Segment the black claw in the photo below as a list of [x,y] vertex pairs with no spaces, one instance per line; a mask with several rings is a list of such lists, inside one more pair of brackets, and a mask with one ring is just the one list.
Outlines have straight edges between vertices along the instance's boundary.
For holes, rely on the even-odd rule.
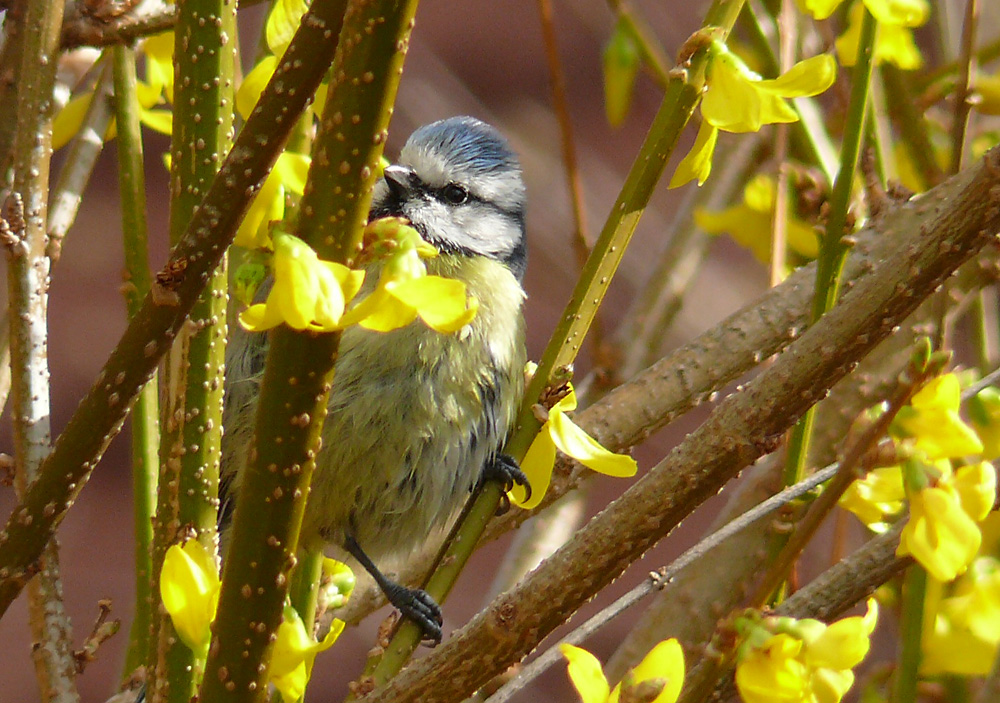
[[435,646],[441,642],[443,618],[440,607],[428,593],[421,589],[411,589],[395,582],[383,575],[352,536],[347,536],[344,543],[345,548],[372,576],[391,604],[399,610],[403,616],[409,618],[421,628],[422,634],[421,640]]
[[421,589],[412,589],[392,582],[384,591],[391,604],[399,610],[404,617],[408,618],[418,625],[422,632],[421,641],[430,643],[432,647],[440,643],[442,639],[442,627],[443,621],[441,609],[432,597],[425,591]]
[[521,469],[517,461],[508,454],[499,454],[484,464],[481,481],[493,481],[501,484],[505,495],[515,484],[525,489],[528,499],[531,495],[531,487],[527,477]]

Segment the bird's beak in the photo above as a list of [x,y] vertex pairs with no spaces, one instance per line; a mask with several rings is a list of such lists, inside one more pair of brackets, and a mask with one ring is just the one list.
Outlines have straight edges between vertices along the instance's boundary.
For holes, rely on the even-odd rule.
[[413,171],[408,167],[393,164],[386,167],[383,172],[385,181],[392,195],[397,197],[401,197],[407,193],[411,187],[414,175]]

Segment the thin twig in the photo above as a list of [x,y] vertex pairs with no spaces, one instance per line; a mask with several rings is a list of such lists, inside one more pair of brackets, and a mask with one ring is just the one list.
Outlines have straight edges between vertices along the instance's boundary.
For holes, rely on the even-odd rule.
[[562,644],[580,644],[629,608],[641,601],[644,597],[662,588],[681,571],[705,555],[730,537],[740,532],[757,521],[811,491],[837,473],[839,467],[831,466],[820,470],[803,481],[785,489],[739,516],[683,553],[669,565],[651,573],[649,578],[610,605],[606,607],[522,669],[518,675],[488,699],[489,703],[503,703],[560,659],[562,655],[557,647]]
[[72,142],[50,199],[47,253],[53,264],[59,260],[63,240],[75,221],[82,197],[104,145],[104,139],[113,116],[113,112],[110,100],[112,89],[111,63],[102,70],[81,127]]
[[956,173],[962,168],[966,149],[966,132],[972,107],[969,100],[976,68],[975,44],[980,12],[979,0],[966,0],[966,5],[962,31],[961,46],[959,61],[959,76],[954,93],[953,118],[951,132],[951,173]]

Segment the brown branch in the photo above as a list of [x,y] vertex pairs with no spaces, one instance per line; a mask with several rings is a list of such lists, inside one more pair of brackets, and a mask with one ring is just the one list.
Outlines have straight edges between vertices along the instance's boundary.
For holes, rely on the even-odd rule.
[[896,244],[889,256],[876,262],[870,274],[858,280],[837,305],[745,388],[722,401],[706,422],[657,466],[594,519],[568,543],[513,590],[501,596],[434,653],[416,663],[367,698],[385,703],[419,700],[427,703],[460,699],[532,650],[544,638],[729,480],[750,463],[774,447],[778,437],[967,259],[980,249],[1000,228],[1000,151],[994,150],[977,166],[888,216],[882,224],[884,238]]

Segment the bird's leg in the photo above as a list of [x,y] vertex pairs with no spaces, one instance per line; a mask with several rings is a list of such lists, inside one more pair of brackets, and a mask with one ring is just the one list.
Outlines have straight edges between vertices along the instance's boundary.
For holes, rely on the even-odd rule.
[[428,593],[421,589],[411,589],[393,581],[384,575],[366,554],[353,536],[347,535],[344,542],[344,547],[365,569],[373,578],[386,596],[389,602],[405,616],[416,623],[422,629],[422,641],[430,642],[433,647],[441,642],[443,621],[440,607]]
[[483,467],[480,479],[480,484],[490,481],[499,483],[503,490],[500,506],[497,511],[498,516],[508,511],[510,504],[507,493],[515,484],[525,488],[527,498],[531,497],[531,487],[527,477],[521,469],[517,461],[509,455],[500,453],[487,460]]

